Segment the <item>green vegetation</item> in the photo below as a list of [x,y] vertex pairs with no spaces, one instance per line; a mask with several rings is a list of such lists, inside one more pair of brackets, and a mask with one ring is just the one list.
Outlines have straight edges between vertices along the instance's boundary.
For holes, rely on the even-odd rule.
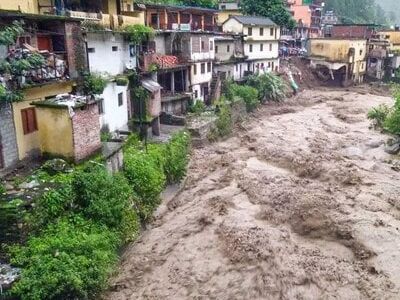
[[240,3],[242,12],[247,15],[253,15],[267,17],[274,21],[277,25],[285,27],[291,29],[295,27],[296,23],[292,16],[286,7],[283,0],[271,0],[267,1],[263,0],[242,0]]
[[0,181],[0,195],[5,193],[6,191],[6,189],[3,183]]
[[360,24],[358,23],[385,25],[394,18],[391,13],[388,17],[384,11],[381,6],[381,1],[369,0],[330,0],[326,1],[325,10],[332,10],[336,13],[343,23],[356,24]]
[[390,112],[391,109],[385,104],[382,104],[377,107],[371,109],[368,113],[368,119],[373,120],[375,124],[373,125],[377,128],[383,128],[383,123],[384,125],[385,120]]
[[396,85],[394,88],[393,94],[395,101],[394,107],[388,107],[387,105],[383,104],[371,109],[368,113],[368,118],[374,121],[375,127],[380,128],[392,134],[400,135],[400,86]]
[[123,244],[136,238],[139,232],[141,222],[148,220],[160,201],[160,194],[167,182],[179,182],[185,175],[188,158],[190,139],[186,132],[179,132],[173,136],[168,144],[149,144],[147,150],[135,135],[130,137],[124,148],[125,159],[123,172],[118,174],[109,174],[105,167],[95,162],[89,162],[77,167],[71,172],[61,172],[50,175],[44,167],[35,174],[36,180],[55,186],[34,201],[34,209],[24,218],[31,233],[27,243],[22,246],[11,246],[9,252],[12,264],[22,269],[21,279],[12,287],[12,295],[23,299],[83,299],[94,298],[106,285],[108,278],[113,271],[118,260],[118,251]]
[[247,81],[248,85],[255,88],[259,94],[259,100],[263,103],[270,100],[273,101],[279,101],[283,100],[286,95],[287,86],[284,80],[280,77],[272,73],[266,73],[266,74],[250,76]]
[[259,98],[259,94],[257,89],[247,85],[239,85],[231,82],[226,83],[225,91],[225,94],[226,98],[230,101],[234,101],[236,97],[242,100],[243,100],[246,105],[246,108],[247,112],[250,112],[257,108],[257,107],[260,103]]
[[107,85],[107,80],[103,78],[100,74],[94,73],[90,74],[84,74],[83,81],[83,92],[87,95],[95,95],[102,94],[104,90]]
[[204,103],[201,99],[196,99],[195,101],[194,99],[194,104],[190,105],[189,108],[189,112],[195,115],[199,115],[206,111],[206,105]]
[[120,86],[127,86],[129,83],[129,79],[125,76],[117,76],[115,80],[117,85]]
[[129,25],[124,28],[124,32],[127,34],[130,41],[131,42],[137,45],[140,45],[141,43],[150,39],[154,36],[154,30],[150,27],[140,24],[136,24],[134,25]]
[[188,6],[200,7],[209,8],[217,8],[218,1],[216,0],[156,0],[158,1],[150,0],[143,0],[140,2],[145,3],[149,3],[154,4],[152,3],[165,4],[173,5]]

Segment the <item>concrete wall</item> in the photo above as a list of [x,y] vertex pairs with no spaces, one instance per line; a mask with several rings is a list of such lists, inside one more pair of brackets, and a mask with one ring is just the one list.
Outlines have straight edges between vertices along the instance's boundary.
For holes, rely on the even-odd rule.
[[88,33],[87,38],[89,51],[88,55],[89,59],[89,67],[92,72],[105,72],[111,75],[117,75],[123,73],[128,63],[135,67],[136,65],[136,57],[130,57],[129,48],[129,43],[125,41],[122,35],[118,33],[108,32],[101,32],[99,33]]
[[75,109],[74,111],[75,113],[72,119],[72,125],[74,153],[74,157],[76,162],[82,161],[95,153],[100,150],[101,146],[100,129],[99,117],[97,104],[93,104],[81,109]]
[[235,19],[231,19],[227,21],[223,24],[223,31],[225,32],[240,33],[244,33],[243,30],[243,25],[236,20]]
[[1,0],[0,3],[0,10],[15,10],[20,11],[24,13],[34,13],[34,14],[38,13],[38,0]]
[[227,61],[231,59],[232,55],[234,55],[235,45],[234,41],[232,40],[216,40],[215,43],[215,56],[216,60],[221,61]]
[[350,48],[355,48],[355,61],[365,61],[367,52],[367,40],[361,39],[310,39],[308,42],[308,52],[310,56],[325,58],[327,61],[334,62],[344,62],[342,63],[350,62],[349,56],[349,52]]
[[[248,35],[243,39],[246,41],[268,41],[279,40],[280,38],[280,28],[276,26],[268,26],[258,27],[254,26],[248,27],[250,26],[244,26],[244,31],[242,32],[246,35]],[[250,36],[249,29],[249,28],[253,28],[251,30],[251,34]],[[261,32],[260,28],[262,28],[264,32]]]
[[[249,60],[256,59],[267,59],[278,58],[279,56],[279,45],[278,41],[271,41],[267,42],[259,41],[261,42],[246,41],[244,47],[244,51]],[[250,45],[252,45],[252,52],[250,52]],[[261,49],[261,45],[263,45],[262,47]]]
[[40,148],[42,153],[65,157],[66,158],[72,159],[74,155],[72,132],[72,124],[68,109],[64,108],[58,108],[37,106],[36,109],[40,141]]
[[[199,63],[193,63],[191,67],[191,84],[193,85],[201,83],[209,82],[211,79],[212,78],[213,62],[201,62],[203,63],[197,62]],[[203,75],[201,72],[201,65],[204,64],[205,73]],[[209,72],[207,69],[207,63],[209,63],[211,64],[211,68]],[[194,70],[195,69],[194,65],[198,66],[197,67],[197,71],[195,75]]]
[[[213,36],[201,35],[203,36],[197,35],[193,35],[191,38],[191,58],[193,61],[206,60],[213,60],[215,57],[215,43],[214,38]],[[204,49],[201,48],[202,43],[205,45]]]
[[[102,95],[103,99],[103,113],[100,117],[100,123],[101,127],[106,126],[112,132],[120,129],[127,124],[128,120],[128,109],[127,86],[119,86],[114,82],[109,82],[106,87]],[[118,98],[118,94],[123,92],[123,104],[119,107]]]
[[0,153],[4,161],[4,167],[10,167],[18,161],[18,150],[13,117],[12,109],[10,104],[0,102],[0,143],[2,146],[2,153]]
[[221,72],[225,73],[227,78],[230,78],[236,81],[242,79],[244,75],[244,72],[247,71],[247,63],[232,63],[228,64],[214,65],[214,72]]
[[47,97],[51,97],[58,94],[67,93],[71,92],[72,88],[72,82],[61,82],[59,83],[47,84],[42,86],[31,88],[24,91],[25,96],[23,101],[13,103],[13,111],[16,133],[19,155],[19,159],[23,159],[31,155],[35,156],[40,154],[40,143],[39,130],[26,135],[24,134],[22,121],[21,110],[29,107],[33,107],[30,102],[43,100]]
[[390,50],[400,50],[400,31],[388,30],[386,31],[380,31],[379,34],[385,35],[390,42],[391,44]]

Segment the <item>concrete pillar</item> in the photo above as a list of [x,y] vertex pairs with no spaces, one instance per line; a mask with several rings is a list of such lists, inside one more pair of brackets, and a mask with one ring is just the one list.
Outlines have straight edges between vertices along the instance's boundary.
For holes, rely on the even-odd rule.
[[175,72],[171,72],[171,89],[173,96],[175,93]]
[[158,117],[154,119],[152,123],[152,131],[153,135],[158,136],[160,136],[160,118]]

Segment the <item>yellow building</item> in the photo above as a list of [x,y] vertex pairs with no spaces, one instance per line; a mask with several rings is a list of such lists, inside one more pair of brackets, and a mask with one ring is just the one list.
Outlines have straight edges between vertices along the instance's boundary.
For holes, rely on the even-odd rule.
[[324,74],[334,80],[339,80],[344,84],[348,84],[351,80],[356,83],[361,83],[363,80],[366,72],[367,48],[367,39],[352,39],[330,38],[317,38],[315,39],[310,39],[307,45],[308,55],[312,66],[320,71],[319,74]]
[[378,35],[383,37],[383,39],[388,40],[390,44],[389,49],[389,50],[394,51],[400,51],[400,31],[396,30],[383,30],[385,31],[380,31],[379,30]]
[[217,22],[220,26],[227,20],[228,20],[230,16],[238,15],[242,15],[239,5],[238,1],[226,0],[219,2],[219,9],[217,18]]
[[19,160],[32,156],[36,156],[41,154],[40,124],[44,124],[43,123],[33,103],[37,101],[42,101],[49,97],[53,97],[59,94],[71,92],[72,88],[71,82],[55,82],[35,87],[24,90],[24,100],[22,101],[13,103],[13,111],[19,155]]
[[6,10],[19,11],[23,13],[39,14],[38,7],[39,9],[38,2],[41,0],[1,0],[0,3],[0,10]]

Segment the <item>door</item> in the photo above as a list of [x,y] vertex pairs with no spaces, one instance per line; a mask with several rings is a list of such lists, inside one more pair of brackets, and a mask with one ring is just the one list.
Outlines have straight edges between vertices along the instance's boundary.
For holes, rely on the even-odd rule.
[[41,50],[45,50],[52,51],[51,42],[51,40],[49,36],[39,36],[37,37],[38,49]]
[[206,105],[211,105],[211,100],[209,94],[209,88],[208,86],[204,86],[203,89],[204,101]]

